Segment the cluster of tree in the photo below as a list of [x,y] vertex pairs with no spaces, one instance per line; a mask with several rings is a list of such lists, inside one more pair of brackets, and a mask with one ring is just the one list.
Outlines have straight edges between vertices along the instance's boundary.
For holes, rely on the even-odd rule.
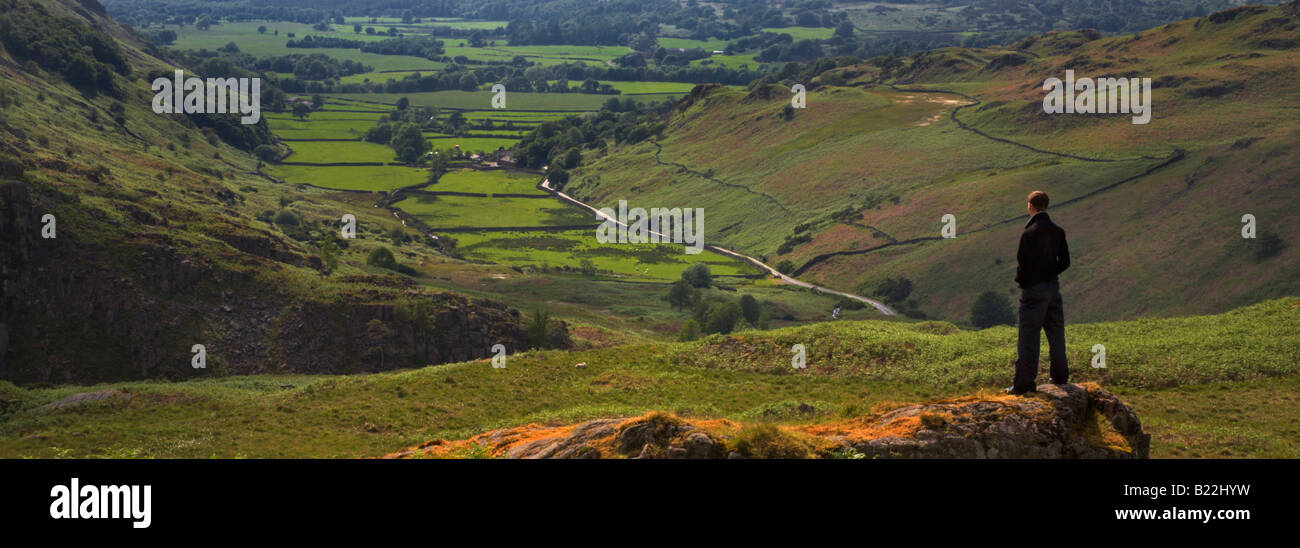
[[[697,339],[701,334],[706,335],[717,333],[726,334],[730,333],[740,326],[742,320],[751,327],[762,328],[766,326],[768,314],[752,295],[744,295],[737,300],[721,295],[704,295],[702,289],[691,281],[686,280],[685,272],[683,279],[673,283],[665,300],[679,310],[690,309],[691,316],[679,330],[679,340],[687,341]],[[690,268],[704,267],[697,264]]]
[[982,329],[998,325],[1016,325],[1017,318],[1006,295],[991,290],[980,295],[972,305],[970,321],[976,328]]
[[[240,114],[213,114],[197,113],[185,115],[196,128],[209,128],[216,137],[236,148],[246,151],[253,152],[263,145],[270,146],[276,141],[263,116],[256,124],[244,124],[239,120]],[[222,58],[215,58],[189,64],[193,74],[202,78],[229,78],[256,77],[257,75],[234,65]],[[283,110],[285,102],[283,93],[273,85],[262,85],[261,96],[263,110]],[[173,70],[163,69],[155,69],[144,75],[145,82],[151,82],[158,78],[174,78]]]
[[312,35],[307,35],[300,39],[296,40],[292,39],[286,41],[286,48],[331,48],[354,49],[360,48],[368,44],[367,42],[334,37],[316,37]]
[[140,32],[151,44],[162,46],[174,43],[178,36],[175,31],[168,29],[147,29]]
[[115,97],[121,97],[123,92],[113,75],[130,76],[131,69],[126,56],[114,39],[103,32],[74,20],[57,16],[40,3],[29,0],[5,0],[0,5],[0,42],[11,56],[20,63],[31,63],[26,69],[38,68],[60,75],[70,84],[86,92],[102,92]]
[[375,266],[404,274],[410,276],[415,276],[419,273],[414,269],[398,262],[392,252],[387,247],[381,246],[377,246],[368,255],[366,261],[367,265]]
[[385,55],[397,55],[412,56],[436,60],[440,60],[445,51],[443,42],[433,37],[407,37],[395,39],[389,39],[363,43],[359,47],[362,52],[373,53]]
[[662,115],[670,110],[674,103],[670,101],[643,105],[631,99],[622,100],[614,96],[605,102],[600,111],[592,115],[578,117],[572,116],[561,120],[544,122],[524,136],[514,148],[514,157],[521,167],[536,168],[549,165],[557,177],[552,177],[551,182],[561,188],[567,180],[563,158],[569,155],[570,149],[584,149],[605,150],[608,140],[617,143],[634,143],[643,141],[661,132],[663,128]]
[[343,22],[342,10],[348,6],[340,4],[330,7],[323,7],[321,2],[300,2],[292,0],[269,0],[261,2],[230,2],[222,0],[117,0],[105,3],[110,15],[117,20],[139,28],[152,24],[197,25],[202,18],[206,16],[209,23],[222,20],[231,21],[270,20],[314,24],[324,21]]

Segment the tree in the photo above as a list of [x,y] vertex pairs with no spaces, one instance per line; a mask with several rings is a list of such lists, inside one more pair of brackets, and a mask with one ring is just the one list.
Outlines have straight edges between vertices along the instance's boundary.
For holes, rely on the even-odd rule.
[[751,325],[756,327],[758,326],[761,313],[760,307],[756,299],[751,295],[746,294],[740,298],[740,305],[744,319]]
[[726,302],[713,307],[710,310],[703,331],[706,334],[712,334],[716,333],[725,334],[731,333],[742,316],[742,311],[739,305],[734,302]]
[[268,30],[266,26],[264,25],[260,25],[257,29],[258,34],[263,34]]
[[365,141],[380,144],[389,144],[392,138],[393,132],[392,126],[386,122],[381,122],[367,131],[363,138]]
[[354,24],[353,29],[354,33],[358,34],[362,32],[362,26],[359,24]]
[[688,306],[692,306],[699,300],[699,291],[690,284],[684,280],[678,280],[671,285],[668,295],[665,298],[671,305],[676,307],[679,311]]
[[370,320],[367,324],[367,337],[371,345],[368,350],[369,355],[379,354],[380,362],[379,370],[385,369],[386,354],[385,350],[388,340],[391,336],[391,330],[378,318]]
[[989,291],[980,295],[972,305],[970,320],[975,327],[982,329],[998,325],[1015,325],[1016,317],[1006,296],[993,291]]
[[874,294],[880,297],[888,303],[900,303],[906,300],[913,288],[912,282],[904,277],[900,276],[896,277],[887,277],[878,284],[875,290]]
[[408,164],[417,164],[425,154],[431,150],[431,146],[422,134],[418,125],[411,123],[403,123],[393,134],[390,145],[396,152],[398,161]]
[[712,281],[712,276],[708,267],[702,263],[697,263],[683,270],[680,278],[696,288],[706,288],[710,286]]
[[787,259],[782,259],[775,267],[777,271],[781,273],[786,275],[790,275],[796,268],[795,264],[791,261]]
[[557,166],[551,166],[547,173],[547,179],[553,188],[561,189],[566,185],[569,180],[569,174],[563,167]]
[[304,102],[299,101],[294,104],[292,111],[293,116],[301,120],[305,120],[310,115],[311,109]]
[[535,311],[528,323],[526,329],[528,341],[533,348],[546,348],[548,345],[548,338],[550,322],[550,316],[549,312],[540,309]]
[[693,319],[688,319],[682,326],[678,335],[678,341],[684,342],[696,340],[699,336],[699,327],[697,322]]
[[274,162],[278,157],[278,152],[275,147],[268,145],[259,145],[254,150],[255,155],[264,162]]
[[580,263],[579,268],[583,275],[590,277],[595,275],[597,272],[597,268],[595,264],[588,259],[583,259]]
[[396,268],[397,264],[394,256],[390,250],[385,247],[380,246],[375,248],[367,257],[366,264],[392,270]]
[[563,162],[563,167],[570,169],[577,168],[582,159],[580,150],[576,148],[570,148],[565,154]]
[[320,254],[324,268],[324,274],[327,276],[337,270],[339,259],[338,260],[339,250],[337,245],[332,239],[324,243],[320,249]]
[[407,97],[404,96],[399,98],[396,104],[396,109],[400,111],[406,110],[409,106],[410,102]]
[[460,80],[460,89],[464,91],[473,91],[477,89],[479,85],[479,82],[472,72],[467,72]]

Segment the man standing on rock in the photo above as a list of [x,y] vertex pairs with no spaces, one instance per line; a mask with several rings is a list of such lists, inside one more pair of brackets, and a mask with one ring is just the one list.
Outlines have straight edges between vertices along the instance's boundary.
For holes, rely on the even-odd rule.
[[1050,375],[1052,384],[1064,384],[1068,382],[1069,373],[1065,345],[1065,325],[1062,299],[1059,288],[1058,275],[1069,267],[1070,261],[1064,230],[1052,222],[1046,211],[1050,199],[1044,191],[1033,191],[1028,196],[1028,210],[1031,218],[1021,235],[1017,257],[1018,261],[1016,281],[1022,291],[1019,303],[1018,356],[1016,362],[1013,386],[1005,390],[1012,395],[1036,391],[1041,331],[1046,330],[1050,351]]

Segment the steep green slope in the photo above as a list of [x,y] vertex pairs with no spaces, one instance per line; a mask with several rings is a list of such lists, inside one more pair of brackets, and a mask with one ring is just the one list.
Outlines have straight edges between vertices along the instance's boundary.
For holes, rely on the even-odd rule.
[[[904,59],[879,58],[871,65],[841,65],[801,84],[808,86],[807,109],[783,112],[791,97],[788,87],[764,86],[747,93],[702,86],[681,103],[658,140],[615,149],[576,170],[566,191],[585,201],[609,206],[622,198],[646,206],[704,207],[707,240],[776,262],[790,260],[800,277],[840,289],[871,291],[886,277],[903,276],[915,282],[909,309],[934,317],[964,321],[976,296],[986,291],[1013,294],[1015,248],[1029,190],[1044,189],[1053,197],[1052,217],[1067,229],[1076,260],[1064,283],[1069,317],[1080,321],[1219,311],[1300,290],[1300,221],[1293,206],[1299,172],[1295,107],[1300,100],[1300,2],[1274,7],[1245,7],[1128,36],[1105,38],[1094,32],[1061,32],[1023,40],[1011,48],[935,50]],[[1042,82],[1049,77],[1064,78],[1066,68],[1088,77],[1115,75],[1153,78],[1152,122],[1136,126],[1129,115],[1048,115],[1042,110]],[[1241,239],[1242,215],[1256,217],[1260,238]],[[941,239],[942,216],[956,216],[957,239]]]
[[[484,355],[496,341],[516,349],[528,347],[519,313],[502,305],[437,292],[366,262],[366,255],[395,233],[410,240],[389,211],[374,207],[379,195],[333,193],[281,184],[259,174],[256,158],[222,140],[221,129],[199,129],[217,118],[154,114],[147,73],[168,67],[132,31],[107,18],[96,2],[5,0],[0,26],[5,41],[0,63],[0,249],[0,378],[26,383],[94,382],[140,378],[186,379],[198,376],[269,371],[337,373],[462,360]],[[398,262],[448,261],[418,238],[397,250]],[[328,241],[341,247],[338,271],[327,277],[319,250]],[[344,241],[336,236],[343,214],[356,215],[359,239]],[[206,347],[206,368],[192,368],[193,345]],[[43,235],[53,215],[53,239]]]

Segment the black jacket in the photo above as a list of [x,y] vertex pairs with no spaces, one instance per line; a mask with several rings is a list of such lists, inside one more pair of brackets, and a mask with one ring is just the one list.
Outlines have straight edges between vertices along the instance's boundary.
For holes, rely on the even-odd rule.
[[1018,263],[1017,272],[1015,280],[1021,288],[1027,288],[1041,282],[1056,281],[1059,274],[1069,267],[1070,259],[1064,230],[1052,222],[1047,212],[1039,212],[1032,217],[1021,236],[1017,257]]

